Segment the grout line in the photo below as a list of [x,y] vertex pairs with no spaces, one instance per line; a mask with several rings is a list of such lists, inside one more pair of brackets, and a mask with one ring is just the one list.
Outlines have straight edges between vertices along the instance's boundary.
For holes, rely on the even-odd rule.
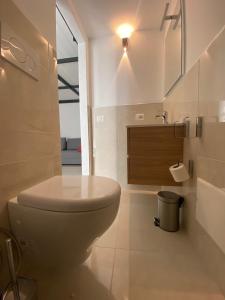
[[[125,190],[130,194],[139,194],[141,195],[146,194],[154,196],[157,195],[158,191],[153,191],[143,190],[133,189],[131,190]],[[159,187],[160,189],[160,186]]]
[[117,250],[117,243],[118,233],[120,220],[121,216],[119,214],[119,208],[117,214],[116,218],[119,218],[116,221],[116,225],[115,225],[116,227],[115,232],[116,230],[115,235],[115,243],[114,254],[113,265],[111,279],[110,287],[110,291],[112,294],[112,288],[114,275],[115,267],[116,258]]
[[115,247],[103,246],[95,245],[93,246],[96,248],[109,249],[114,250],[117,248]]
[[113,262],[112,272],[111,277],[110,288],[109,289],[112,294],[112,287],[114,275],[115,266],[116,254],[116,249],[114,249]]
[[0,163],[0,167],[10,166],[13,165],[17,165],[31,162],[32,161],[40,160],[48,158],[54,158],[58,157],[58,155],[52,154],[45,154],[47,155],[35,156],[34,155],[27,159],[20,160],[16,161],[7,162],[3,163]]
[[212,160],[220,163],[225,164],[225,161],[213,158],[209,156],[204,155],[206,156],[199,155],[197,158],[197,160],[202,159],[208,160]]

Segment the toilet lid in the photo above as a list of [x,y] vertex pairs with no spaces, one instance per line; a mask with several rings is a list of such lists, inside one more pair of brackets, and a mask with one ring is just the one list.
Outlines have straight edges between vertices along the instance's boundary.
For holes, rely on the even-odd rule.
[[18,203],[24,206],[40,209],[51,211],[66,212],[77,212],[97,210],[109,206],[114,202],[119,200],[121,190],[119,184],[114,180],[107,178],[95,176],[55,176],[20,193],[17,197]]

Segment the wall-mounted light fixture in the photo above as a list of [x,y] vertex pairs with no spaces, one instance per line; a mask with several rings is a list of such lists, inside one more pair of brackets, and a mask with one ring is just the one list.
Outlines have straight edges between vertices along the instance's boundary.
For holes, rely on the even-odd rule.
[[132,34],[134,30],[134,28],[129,24],[123,24],[119,26],[117,30],[118,35],[119,35],[122,40],[122,46],[124,50],[124,52],[127,52],[128,46],[128,41]]

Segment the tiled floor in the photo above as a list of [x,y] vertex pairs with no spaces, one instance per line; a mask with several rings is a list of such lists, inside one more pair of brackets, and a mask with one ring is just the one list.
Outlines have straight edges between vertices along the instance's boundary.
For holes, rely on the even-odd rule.
[[68,299],[85,300],[206,300],[220,300],[225,299],[214,281],[208,276],[200,262],[199,258],[194,253],[188,240],[182,231],[175,233],[167,233],[158,228],[154,227],[152,220],[156,212],[156,200],[154,195],[137,193],[129,193],[125,191],[122,197],[119,213],[113,225],[97,243],[91,256],[85,264],[78,269],[71,271],[68,275],[63,274],[57,275],[53,273],[49,281],[42,278],[39,291],[41,300],[64,300]]
[[77,165],[63,165],[62,168],[62,175],[81,175],[82,173],[82,167]]

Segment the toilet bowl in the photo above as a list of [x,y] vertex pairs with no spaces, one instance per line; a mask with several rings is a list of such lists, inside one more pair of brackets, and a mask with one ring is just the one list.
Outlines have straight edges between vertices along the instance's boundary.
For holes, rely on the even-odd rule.
[[10,222],[12,230],[19,241],[23,250],[24,258],[28,264],[34,265],[38,268],[57,268],[69,266],[75,266],[84,262],[91,252],[91,248],[95,240],[99,237],[107,230],[114,220],[117,214],[120,200],[121,189],[118,183],[111,179],[94,176],[55,176],[20,193],[17,197],[10,200],[8,204]]

